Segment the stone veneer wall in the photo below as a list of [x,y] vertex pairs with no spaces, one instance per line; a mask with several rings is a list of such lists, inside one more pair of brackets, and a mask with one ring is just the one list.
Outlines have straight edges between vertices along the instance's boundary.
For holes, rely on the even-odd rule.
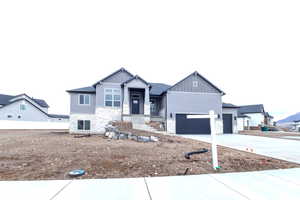
[[[105,131],[105,127],[109,122],[114,121],[120,121],[121,119],[121,109],[119,108],[99,107],[97,107],[96,110],[95,114],[71,114],[70,117],[70,125],[69,127],[70,133],[84,133],[99,134],[103,134]],[[91,122],[91,130],[88,131],[84,130],[77,130],[77,121],[79,120],[90,120]]]

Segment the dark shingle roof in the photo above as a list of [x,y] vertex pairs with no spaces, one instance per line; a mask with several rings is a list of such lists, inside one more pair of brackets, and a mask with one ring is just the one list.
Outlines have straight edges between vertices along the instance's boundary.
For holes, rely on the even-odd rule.
[[0,105],[6,105],[10,103],[9,100],[15,97],[15,96],[10,95],[0,94]]
[[48,114],[49,117],[56,118],[60,118],[69,119],[69,115],[65,115],[53,114]]
[[19,96],[25,95],[26,96],[30,99],[32,100],[40,106],[43,107],[48,108],[49,106],[46,102],[45,100],[32,98],[25,94],[15,95],[16,96],[8,95],[0,94],[0,105],[4,105],[2,106],[12,103],[10,100]]
[[275,117],[271,116],[267,111],[265,114],[266,117],[274,119],[273,118]]
[[239,110],[237,111],[242,114],[253,113],[264,113],[264,106],[261,104],[257,104],[259,105],[252,105],[240,106]]
[[95,93],[96,92],[96,88],[95,88],[91,86],[88,87],[78,88],[77,89],[67,90],[67,92],[72,93],[81,93],[79,92],[84,93]]
[[238,108],[240,107],[229,103],[223,103],[222,106],[224,108]]
[[150,95],[155,95],[159,96],[163,94],[166,90],[168,90],[171,86],[166,84],[160,83],[150,83],[150,84],[152,87],[150,91]]

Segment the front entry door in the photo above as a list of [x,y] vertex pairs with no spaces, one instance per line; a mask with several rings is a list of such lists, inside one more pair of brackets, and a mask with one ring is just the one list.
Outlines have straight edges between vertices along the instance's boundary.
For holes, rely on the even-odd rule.
[[140,100],[137,98],[133,98],[132,101],[131,105],[132,109],[132,114],[140,114]]

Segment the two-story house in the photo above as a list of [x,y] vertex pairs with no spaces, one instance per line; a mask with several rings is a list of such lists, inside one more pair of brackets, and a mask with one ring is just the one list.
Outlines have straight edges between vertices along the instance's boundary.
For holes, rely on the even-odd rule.
[[[182,80],[171,86],[166,84],[158,83],[151,83],[146,81],[137,75],[134,75],[122,68],[97,82],[91,86],[66,91],[70,94],[70,133],[103,133],[105,125],[111,121],[122,121],[145,124],[151,121],[157,121],[162,123],[166,132],[176,134],[210,134],[210,124],[208,118],[197,118],[197,115],[207,115],[211,109],[218,115],[217,124],[218,133],[223,133],[223,119],[222,97],[225,93],[202,76],[197,72],[192,73]],[[231,115],[227,112],[225,125],[227,132],[236,132],[236,118],[237,113],[236,110]]]

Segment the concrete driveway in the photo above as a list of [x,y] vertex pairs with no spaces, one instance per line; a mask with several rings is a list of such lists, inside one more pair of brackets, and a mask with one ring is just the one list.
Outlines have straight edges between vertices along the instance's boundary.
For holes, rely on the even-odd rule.
[[[227,134],[223,135],[217,135],[217,144],[228,147],[236,149],[245,151],[249,151],[258,154],[271,157],[288,161],[298,163],[300,164],[300,141],[284,139],[270,138],[265,137],[253,136],[234,134]],[[184,137],[202,141],[210,143],[211,141],[211,135],[186,135],[182,137]]]

